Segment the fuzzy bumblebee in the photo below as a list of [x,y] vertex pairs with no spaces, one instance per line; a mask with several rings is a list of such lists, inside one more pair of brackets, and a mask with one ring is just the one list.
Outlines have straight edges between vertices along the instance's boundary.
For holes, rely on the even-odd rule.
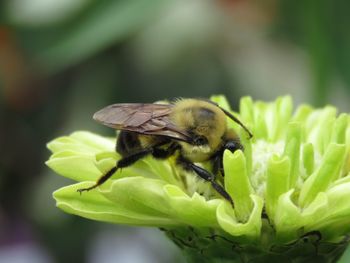
[[[78,189],[79,193],[91,190],[102,184],[120,169],[129,166],[148,155],[152,155],[154,158],[163,159],[176,155],[176,163],[188,171],[194,173],[211,184],[216,191],[233,205],[233,199],[217,181],[215,176],[220,173],[224,177],[223,162],[223,154],[226,149],[233,153],[239,149],[244,150],[238,136],[234,130],[227,125],[227,116],[244,128],[252,138],[250,131],[233,115],[213,102],[196,99],[181,99],[169,104],[140,104],[136,103],[114,104],[106,107],[94,114],[93,118],[104,125],[121,131],[117,139],[116,150],[122,157],[116,165],[99,178],[95,184],[87,188]],[[213,174],[194,163],[210,161],[213,165]]]

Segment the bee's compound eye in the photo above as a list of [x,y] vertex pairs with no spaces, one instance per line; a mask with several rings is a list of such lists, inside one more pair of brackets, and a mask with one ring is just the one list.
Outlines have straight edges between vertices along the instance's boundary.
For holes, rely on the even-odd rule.
[[194,139],[194,144],[197,145],[203,145],[208,144],[208,141],[206,137],[202,136],[199,136]]

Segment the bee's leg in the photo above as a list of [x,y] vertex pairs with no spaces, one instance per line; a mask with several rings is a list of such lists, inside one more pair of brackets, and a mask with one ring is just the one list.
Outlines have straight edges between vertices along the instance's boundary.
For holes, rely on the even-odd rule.
[[223,187],[215,181],[215,177],[206,170],[196,165],[191,163],[191,167],[196,174],[205,180],[210,182],[212,186],[218,193],[232,204],[232,206],[234,205],[233,201],[231,197]]
[[222,186],[215,181],[215,176],[204,169],[196,165],[191,162],[180,156],[177,160],[179,164],[183,166],[186,170],[190,170],[193,171],[199,176],[203,179],[211,183],[212,186],[218,193],[232,204],[232,206],[234,205],[233,201],[231,197]]
[[118,169],[127,167],[151,153],[152,153],[153,149],[149,148],[131,155],[123,158],[117,161],[116,165],[112,168],[105,174],[100,177],[95,184],[90,187],[86,188],[78,189],[77,191],[81,193],[84,191],[88,191],[93,189],[101,185],[111,177]]
[[216,155],[213,159],[212,164],[213,162],[213,173],[216,175],[220,173],[223,177],[225,176],[224,172],[223,163],[223,155],[220,151],[220,153]]
[[174,154],[174,152],[180,148],[179,144],[173,143],[168,147],[169,148],[164,149],[156,147],[153,148],[153,152],[152,153],[153,157],[160,159],[165,159],[169,157]]

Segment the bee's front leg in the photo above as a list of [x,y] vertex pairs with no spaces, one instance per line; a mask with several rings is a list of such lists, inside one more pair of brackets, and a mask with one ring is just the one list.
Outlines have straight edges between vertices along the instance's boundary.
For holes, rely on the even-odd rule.
[[182,166],[185,170],[189,170],[195,172],[198,176],[207,181],[211,183],[212,186],[217,192],[234,206],[234,205],[233,201],[231,197],[223,187],[215,181],[215,175],[214,175],[210,173],[206,170],[196,165],[180,155],[177,159],[177,163]]

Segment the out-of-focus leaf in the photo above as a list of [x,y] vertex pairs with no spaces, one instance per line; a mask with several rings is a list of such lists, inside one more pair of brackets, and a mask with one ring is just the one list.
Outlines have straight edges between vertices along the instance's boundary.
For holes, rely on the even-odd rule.
[[55,24],[61,23],[77,14],[88,5],[90,4],[91,0],[62,0],[58,1],[52,0],[33,0],[29,1],[25,0],[11,0],[5,2],[4,6],[4,10],[6,18],[11,24],[15,24],[19,26],[28,27],[34,27],[51,26]]
[[37,54],[37,58],[47,71],[52,73],[61,70],[66,67],[76,64],[85,59],[92,56],[107,47],[123,40],[131,34],[136,31],[149,19],[156,13],[164,1],[156,0],[125,0],[121,1],[102,1],[80,21],[67,30],[57,39],[53,45],[43,49]]

